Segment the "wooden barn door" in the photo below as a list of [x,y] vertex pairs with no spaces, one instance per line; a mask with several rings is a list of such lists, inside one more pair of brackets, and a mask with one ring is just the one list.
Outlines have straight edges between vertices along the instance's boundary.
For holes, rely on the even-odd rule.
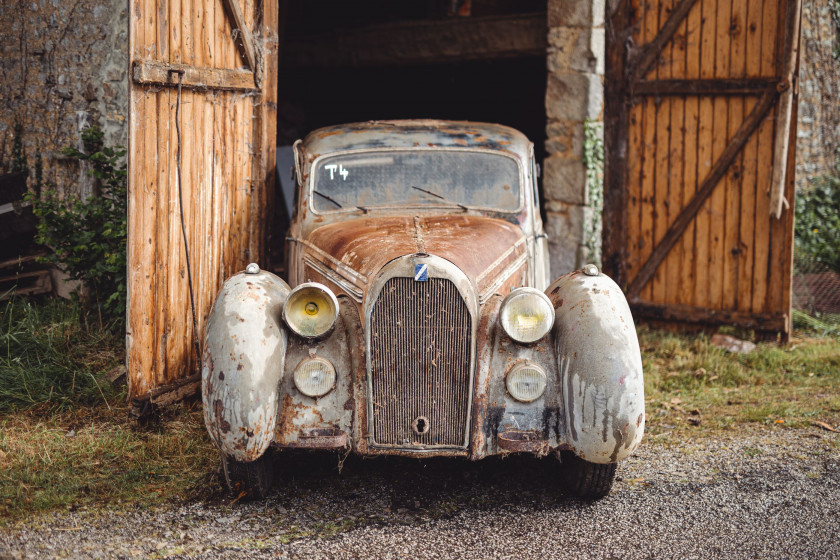
[[[264,252],[264,227],[273,186],[274,168],[277,43],[277,0],[130,0],[129,46],[130,50],[129,172],[127,356],[130,393],[135,397],[198,372],[188,281],[191,273],[199,334],[215,297],[224,280],[251,261],[260,261]],[[181,217],[181,199],[190,265],[188,271]],[[180,198],[179,194],[177,113],[180,119]]]
[[625,289],[635,315],[664,321],[735,325],[787,336],[790,327],[796,89],[801,0],[622,0],[607,21],[606,172],[604,223],[604,266]]

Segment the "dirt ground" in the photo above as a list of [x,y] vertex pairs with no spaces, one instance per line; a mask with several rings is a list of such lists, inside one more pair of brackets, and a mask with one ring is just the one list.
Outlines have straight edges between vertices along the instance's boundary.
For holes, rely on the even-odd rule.
[[154,509],[97,510],[91,509],[55,513],[0,529],[0,558],[513,558],[840,558],[840,435],[815,428],[796,429],[769,426],[687,441],[674,441],[666,432],[643,444],[636,456],[619,465],[618,479],[609,497],[592,504],[565,497],[559,485],[555,460],[513,456],[474,463],[450,460],[346,459],[339,475],[336,455],[282,455],[276,488],[266,500],[246,503],[221,494]]

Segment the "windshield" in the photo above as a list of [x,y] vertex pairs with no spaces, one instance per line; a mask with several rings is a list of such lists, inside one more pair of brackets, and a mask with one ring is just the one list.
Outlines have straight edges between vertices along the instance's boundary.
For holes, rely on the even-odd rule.
[[394,150],[360,152],[324,157],[317,162],[313,171],[313,192],[311,198],[315,211],[398,206],[434,206],[473,207],[515,212],[520,206],[520,181],[519,165],[514,158],[497,153],[461,150]]

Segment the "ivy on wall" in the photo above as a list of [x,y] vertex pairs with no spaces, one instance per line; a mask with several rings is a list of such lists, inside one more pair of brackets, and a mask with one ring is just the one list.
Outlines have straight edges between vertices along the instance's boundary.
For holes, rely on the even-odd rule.
[[589,217],[585,226],[584,243],[587,254],[586,260],[599,266],[601,265],[601,242],[604,187],[603,183],[604,173],[604,146],[603,135],[604,131],[602,122],[587,119],[584,123],[583,161],[586,171],[586,187],[589,210]]

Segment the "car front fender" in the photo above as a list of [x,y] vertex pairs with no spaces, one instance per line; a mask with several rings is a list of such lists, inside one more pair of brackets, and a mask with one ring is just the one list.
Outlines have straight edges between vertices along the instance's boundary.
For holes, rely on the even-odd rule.
[[578,456],[592,463],[609,463],[621,460],[630,455],[642,439],[645,421],[643,373],[640,350],[634,323],[627,301],[618,285],[591,265],[585,269],[565,275],[556,280],[546,291],[555,308],[555,320],[553,331],[567,430],[567,443]]
[[265,270],[254,274],[238,273],[225,282],[210,313],[205,334],[202,361],[202,393],[205,423],[210,435],[223,455],[241,462],[251,462],[262,456],[274,437],[280,403],[279,386],[283,374],[288,334],[282,322],[282,308],[291,288],[281,279]]

